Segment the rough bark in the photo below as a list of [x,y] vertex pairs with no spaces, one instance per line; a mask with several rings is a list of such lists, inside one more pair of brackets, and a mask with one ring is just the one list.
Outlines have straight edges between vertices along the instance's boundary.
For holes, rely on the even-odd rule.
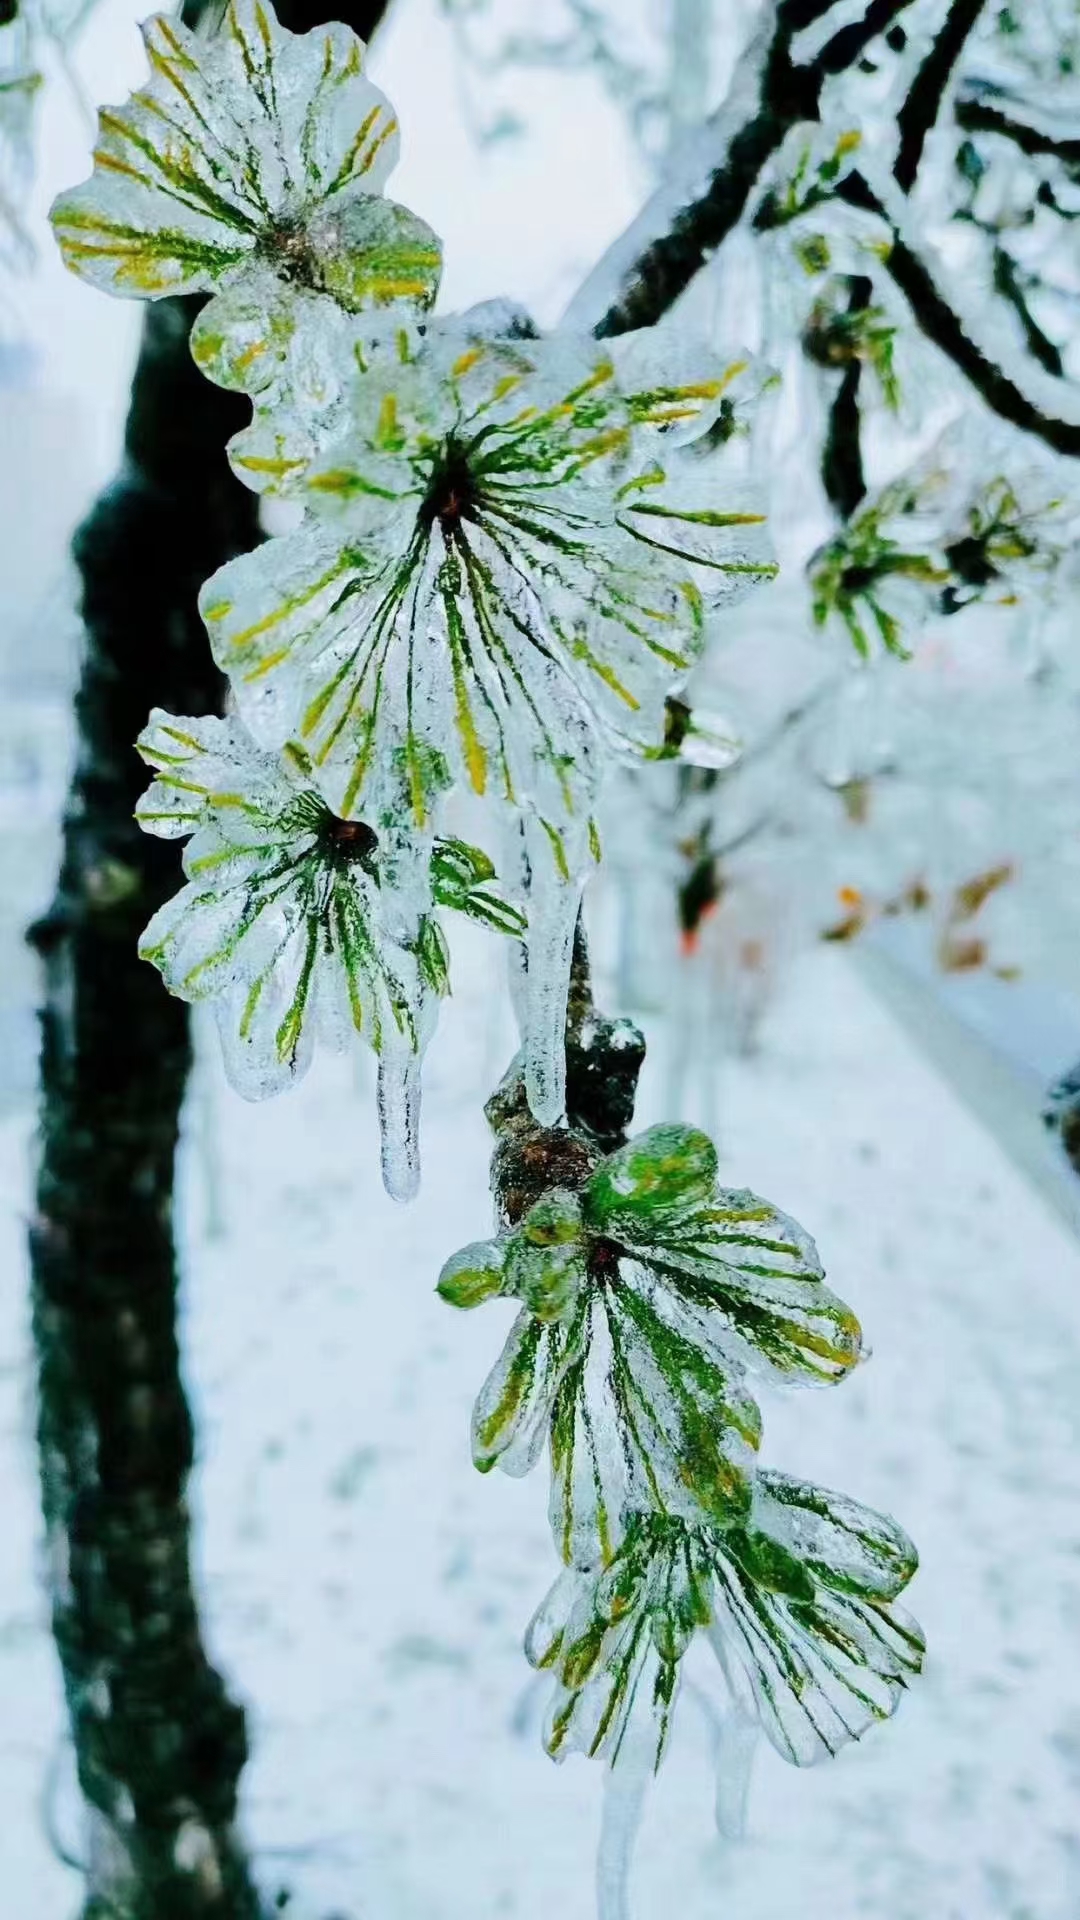
[[219,684],[197,613],[196,592],[209,571],[257,539],[256,501],[229,474],[222,447],[245,409],[201,380],[186,349],[193,302],[168,301],[150,309],[133,388],[124,469],[76,535],[86,649],[77,703],[79,753],[64,822],[63,859],[54,906],[33,934],[45,958],[41,1072],[41,1158],[31,1242],[34,1328],[39,1364],[39,1442],[53,1612],[81,1785],[92,1814],[87,1918],[130,1912],[141,1920],[244,1919],[257,1910],[233,1832],[237,1784],[246,1751],[243,1717],[203,1651],[190,1573],[184,1490],[194,1451],[191,1420],[180,1375],[175,1326],[176,1266],[171,1217],[174,1153],[190,1055],[187,1013],[135,953],[142,926],[179,883],[176,846],[143,836],[131,815],[146,776],[131,744],[155,702],[180,713],[206,713],[220,705]]

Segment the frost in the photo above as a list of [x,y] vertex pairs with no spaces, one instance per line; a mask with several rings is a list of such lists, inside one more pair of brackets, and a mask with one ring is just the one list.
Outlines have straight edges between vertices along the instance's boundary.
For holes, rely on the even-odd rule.
[[380,196],[398,155],[398,124],[389,102],[363,75],[363,42],[337,22],[298,36],[287,32],[261,0],[231,0],[218,33],[202,39],[164,15],[153,16],[143,30],[151,72],[148,84],[123,107],[102,109],[90,180],[58,197],[51,217],[65,260],[82,277],[113,294],[153,298],[180,292],[231,290],[233,300],[212,303],[200,322],[199,362],[212,378],[257,389],[280,352],[282,306],[314,292],[351,314],[403,302],[425,308],[435,296],[441,269],[441,246],[425,222]]
[[136,811],[143,828],[165,837],[192,836],[183,860],[188,884],[150,920],[139,953],[158,967],[170,989],[186,1000],[213,1002],[229,1080],[246,1098],[261,1099],[304,1075],[319,1037],[338,1047],[352,1034],[362,1036],[380,1057],[379,1103],[387,1187],[401,1198],[414,1191],[418,1174],[419,1065],[433,1027],[438,999],[448,988],[448,959],[436,909],[448,905],[502,931],[523,932],[523,918],[493,888],[494,869],[479,849],[399,831],[401,780],[388,775],[366,821],[334,816],[310,780],[307,756],[294,746],[277,755],[259,748],[235,720],[177,719],[157,709],[137,745],[157,776]]

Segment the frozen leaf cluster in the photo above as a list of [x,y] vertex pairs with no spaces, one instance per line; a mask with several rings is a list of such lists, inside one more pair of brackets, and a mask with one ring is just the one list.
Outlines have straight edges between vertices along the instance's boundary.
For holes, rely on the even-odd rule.
[[390,1190],[405,1195],[416,1185],[415,1110],[420,1056],[432,1029],[437,1001],[448,989],[448,955],[437,909],[450,907],[502,932],[522,934],[524,917],[499,894],[487,856],[458,841],[400,835],[405,783],[390,770],[366,820],[334,816],[310,778],[310,760],[299,746],[267,753],[234,720],[176,718],[157,709],[136,744],[156,776],[136,812],[144,829],[166,838],[190,836],[183,858],[187,885],[153,917],[139,947],[179,997],[213,1004],[230,1082],[248,1098],[263,1098],[305,1074],[319,1038],[337,1047],[354,1034],[378,1055],[380,1108],[387,1122],[384,1169]]
[[[814,621],[821,627],[833,621],[845,631],[863,660],[880,649],[902,657],[910,651],[908,642],[934,614],[952,615],[977,602],[1010,604],[1050,578],[1061,561],[1074,529],[1076,509],[1055,494],[1047,471],[1030,468],[1010,480],[1002,470],[970,481],[963,432],[947,435],[912,471],[886,486],[856,512],[812,558],[808,570]],[[983,437],[991,460],[999,450],[992,435]]]
[[752,1510],[741,1525],[718,1527],[637,1513],[617,1554],[603,1570],[564,1569],[529,1625],[525,1651],[536,1669],[553,1672],[556,1684],[547,1724],[546,1745],[555,1758],[576,1750],[616,1763],[637,1716],[649,1716],[653,1765],[662,1759],[680,1683],[682,1658],[697,1631],[707,1635],[735,1711],[759,1725],[783,1759],[804,1766],[833,1755],[875,1722],[889,1717],[922,1664],[925,1643],[916,1622],[894,1602],[917,1568],[914,1547],[894,1522],[837,1493],[763,1470],[756,1477]]
[[124,106],[102,109],[91,179],[57,198],[51,217],[66,261],[80,275],[109,292],[138,297],[251,287],[270,273],[287,288],[327,295],[350,313],[407,300],[426,307],[436,292],[442,262],[439,241],[417,217],[381,197],[398,155],[398,124],[392,108],[363,73],[363,45],[349,29],[337,22],[302,36],[287,32],[262,0],[230,0],[219,33],[199,38],[165,15],[154,15],[142,29],[150,67],[150,82]]
[[[342,26],[293,37],[258,0],[231,0],[218,33],[200,40],[161,16],[145,29],[151,80],[126,106],[103,112],[91,180],[58,199],[52,219],[69,265],[109,291],[154,298],[173,291],[212,291],[193,332],[193,354],[208,376],[253,398],[254,418],[228,449],[236,473],[253,489],[290,498],[302,511],[298,529],[226,565],[203,589],[200,608],[254,752],[296,754],[328,814],[377,833],[391,791],[402,850],[383,871],[382,896],[398,901],[413,943],[424,920],[424,853],[448,788],[465,786],[488,803],[529,894],[528,985],[523,999],[530,1099],[539,1118],[554,1123],[564,1104],[562,1042],[570,946],[582,884],[600,849],[592,813],[611,756],[663,749],[666,700],[700,657],[712,613],[773,572],[760,513],[723,458],[728,426],[748,397],[747,364],[652,333],[605,346],[568,336],[539,340],[499,305],[447,323],[424,320],[439,279],[440,244],[422,222],[381,195],[397,152],[397,119],[363,72],[363,46]],[[422,1021],[396,1019],[418,1049]]]
[[855,1316],[826,1286],[814,1244],[797,1224],[749,1191],[720,1188],[713,1143],[693,1128],[660,1124],[592,1162],[575,1186],[550,1187],[492,1241],[471,1244],[445,1264],[438,1291],[459,1308],[506,1295],[519,1309],[501,1356],[479,1395],[472,1420],[475,1465],[524,1474],[550,1445],[552,1531],[565,1571],[529,1629],[528,1657],[558,1677],[547,1742],[556,1756],[574,1746],[617,1759],[630,1721],[651,1720],[655,1759],[661,1754],[683,1654],[697,1629],[707,1630],[729,1688],[729,1705],[753,1712],[785,1757],[802,1763],[836,1748],[891,1711],[922,1655],[918,1629],[890,1605],[915,1570],[915,1552],[894,1524],[846,1500],[757,1469],[761,1417],[747,1382],[755,1375],[781,1383],[823,1384],[843,1379],[859,1358],[861,1335]]

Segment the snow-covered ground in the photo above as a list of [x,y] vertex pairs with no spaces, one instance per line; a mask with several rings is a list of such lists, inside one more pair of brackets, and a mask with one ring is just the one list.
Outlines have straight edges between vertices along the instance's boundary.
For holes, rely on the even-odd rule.
[[[502,1338],[501,1309],[455,1316],[432,1291],[443,1257],[488,1227],[483,1100],[512,1048],[493,950],[467,934],[458,953],[457,990],[427,1072],[424,1190],[411,1209],[394,1208],[379,1186],[371,1084],[351,1061],[327,1061],[289,1098],[256,1109],[228,1094],[208,1045],[191,1095],[182,1199],[185,1365],[198,1416],[197,1553],[212,1645],[250,1709],[254,1741],[244,1818],[267,1885],[297,1889],[296,1913],[402,1920],[588,1920],[603,1781],[584,1761],[555,1769],[539,1748],[543,1693],[520,1654],[521,1630],[554,1572],[542,1482],[479,1477],[468,1462],[468,1406]],[[763,1750],[754,1769],[746,1840],[721,1846],[712,1827],[712,1727],[689,1689],[671,1755],[647,1810],[636,1870],[636,1920],[720,1920],[1075,1920],[1080,1910],[1080,1260],[1067,1193],[1010,1079],[944,1027],[912,1036],[920,1016],[848,954],[820,950],[794,967],[767,1021],[759,1059],[719,1069],[724,1172],[777,1200],[816,1233],[833,1284],[862,1314],[874,1359],[840,1390],[765,1401],[767,1460],[897,1513],[924,1557],[911,1599],[930,1639],[928,1670],[895,1721],[825,1770],[799,1775]],[[65,533],[113,462],[135,314],[66,280],[46,250],[39,278],[12,299],[41,355],[31,400],[0,392],[0,427],[21,452],[0,512],[0,614],[11,646],[0,662],[0,1909],[36,1920],[70,1920],[79,1879],[55,1854],[81,1844],[51,1647],[35,1571],[38,1533],[23,1244],[32,1110],[32,966],[18,929],[48,898],[72,656],[62,610]],[[510,290],[550,320],[641,195],[618,122],[583,82],[538,77],[521,90],[532,138],[478,152],[467,131],[445,32],[431,0],[403,0],[372,67],[403,113],[407,153],[393,187],[447,238],[447,306]],[[87,96],[116,99],[140,70],[131,0],[101,0],[80,61]],[[35,214],[82,169],[88,133],[59,90],[47,102]],[[656,1021],[638,1121],[670,1116],[663,1023]]]
[[[192,1098],[184,1183],[185,1353],[201,1438],[194,1510],[211,1643],[251,1709],[255,1750],[247,1781],[246,1823],[269,1883],[293,1886],[316,1913],[412,1920],[590,1915],[600,1771],[580,1760],[555,1769],[538,1746],[543,1694],[520,1655],[520,1631],[553,1570],[542,1483],[478,1477],[467,1460],[468,1405],[500,1339],[500,1309],[455,1316],[431,1291],[442,1256],[487,1227],[486,1138],[478,1106],[511,1038],[491,995],[493,958],[478,941],[463,953],[458,996],[431,1058],[422,1197],[403,1211],[381,1194],[370,1092],[351,1063],[330,1060],[287,1100],[249,1109],[226,1090],[208,1048]],[[908,1041],[844,955],[819,952],[799,965],[768,1023],[760,1059],[724,1070],[725,1171],[780,1201],[815,1230],[833,1283],[862,1313],[874,1358],[843,1388],[765,1401],[767,1459],[894,1511],[919,1543],[923,1565],[910,1597],[930,1639],[928,1669],[893,1723],[826,1768],[797,1774],[763,1748],[754,1767],[747,1840],[722,1846],[711,1825],[712,1731],[691,1689],[683,1699],[672,1753],[648,1807],[636,1871],[636,1914],[654,1920],[675,1897],[688,1920],[737,1911],[743,1919],[1072,1920],[1080,1907],[1076,1812],[1080,1781],[1080,1395],[1080,1248]],[[0,1616],[0,1786],[10,1911],[68,1920],[77,1882],[51,1855],[42,1827],[43,1780],[52,1766],[54,1825],[78,1848],[51,1654],[34,1577],[36,1527],[21,1252],[26,1115],[4,1129],[4,1289],[0,1341],[0,1482],[6,1570]],[[656,1058],[638,1117],[655,1119]]]

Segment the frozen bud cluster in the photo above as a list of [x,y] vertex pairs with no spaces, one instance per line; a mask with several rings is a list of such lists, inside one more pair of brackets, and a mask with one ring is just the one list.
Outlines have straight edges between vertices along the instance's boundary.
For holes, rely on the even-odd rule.
[[753,1711],[781,1752],[800,1764],[832,1750],[892,1710],[922,1656],[916,1624],[889,1608],[917,1565],[914,1549],[893,1523],[841,1498],[758,1469],[761,1417],[747,1382],[754,1373],[784,1383],[827,1383],[843,1379],[859,1358],[861,1335],[855,1315],[826,1287],[814,1243],[794,1222],[752,1193],[718,1186],[716,1152],[708,1137],[689,1127],[660,1124],[583,1168],[579,1186],[550,1188],[496,1239],[465,1247],[444,1266],[438,1291],[459,1308],[507,1295],[521,1304],[500,1358],[479,1395],[472,1420],[475,1465],[521,1475],[551,1446],[551,1525],[564,1572],[529,1630],[528,1657],[559,1679],[547,1735],[553,1754],[577,1747],[617,1759],[632,1716],[651,1721],[655,1760],[662,1752],[682,1655],[698,1627],[708,1631],[727,1683],[729,1711]]

